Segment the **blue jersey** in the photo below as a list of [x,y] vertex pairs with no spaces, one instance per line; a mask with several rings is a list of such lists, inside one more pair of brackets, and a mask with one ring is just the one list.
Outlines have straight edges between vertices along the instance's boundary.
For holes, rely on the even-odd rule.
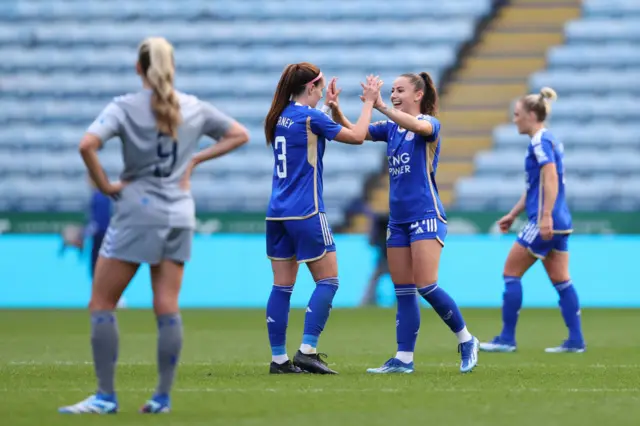
[[111,199],[107,196],[103,195],[99,190],[93,190],[90,206],[90,225],[91,235],[94,235],[98,233],[105,233],[110,223],[111,211]]
[[534,135],[528,147],[525,160],[526,204],[526,213],[530,222],[539,223],[542,213],[544,198],[543,182],[541,178],[541,169],[544,165],[552,163],[556,165],[558,176],[558,192],[555,204],[552,211],[552,216],[554,224],[554,230],[558,233],[569,233],[572,229],[572,218],[565,198],[564,157],[564,145],[554,137],[549,130],[543,128]]
[[446,217],[443,205],[440,200],[435,179],[440,149],[440,123],[436,118],[426,115],[419,115],[417,119],[429,121],[434,129],[432,135],[425,137],[401,128],[395,123],[391,121],[382,121],[374,123],[369,126],[369,133],[373,141],[386,141],[390,183],[389,202],[390,213],[388,222],[398,224],[418,221],[428,218],[437,218],[446,223]]
[[343,128],[320,111],[291,101],[278,119],[275,131],[275,137],[271,144],[274,156],[274,165],[271,197],[267,212],[267,220],[297,220],[304,219],[325,211],[322,197],[323,187],[322,175],[323,171],[322,159],[325,151],[326,140],[333,140],[340,131]]

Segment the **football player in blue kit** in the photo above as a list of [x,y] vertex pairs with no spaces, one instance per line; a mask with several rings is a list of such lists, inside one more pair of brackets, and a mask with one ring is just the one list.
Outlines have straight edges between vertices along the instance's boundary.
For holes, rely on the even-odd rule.
[[[315,107],[323,95],[325,80],[318,67],[310,63],[288,64],[281,76],[265,124],[266,141],[273,148],[274,162],[272,193],[267,212],[266,242],[267,254],[271,260],[274,280],[266,311],[267,328],[272,352],[271,374],[309,373],[322,374],[336,374],[321,357],[326,356],[317,352],[318,339],[328,320],[333,299],[338,287],[336,248],[326,216],[323,200],[323,158],[327,139],[352,144],[363,144],[374,104],[379,95],[379,79],[368,76],[363,92],[364,103],[361,116],[353,127],[347,128],[336,123]],[[292,362],[288,358],[285,344],[291,296],[300,263],[306,263],[316,283],[316,287],[307,306],[302,343]]]
[[[460,371],[464,373],[472,371],[477,364],[479,340],[470,334],[457,304],[437,283],[439,262],[447,231],[445,211],[439,197],[435,179],[441,143],[440,123],[436,117],[438,95],[429,73],[424,72],[419,74],[403,74],[394,81],[391,93],[392,109],[383,103],[381,96],[377,99],[374,107],[389,119],[371,124],[366,135],[367,140],[387,142],[387,153],[390,182],[389,203],[390,213],[387,237],[388,263],[397,298],[397,315],[396,319],[397,353],[381,367],[368,369],[370,374],[410,373],[414,371],[413,355],[420,324],[418,294],[424,298],[457,336],[461,355]],[[346,127],[352,126],[340,110],[338,103],[338,91],[332,83],[327,95],[335,120]]]
[[517,216],[525,210],[528,222],[521,231],[507,258],[503,273],[505,285],[502,310],[503,326],[502,332],[491,341],[480,345],[481,351],[494,352],[514,352],[517,348],[515,333],[523,296],[521,280],[526,271],[540,258],[549,277],[559,296],[560,309],[569,333],[568,339],[559,346],[545,349],[547,353],[584,352],[586,348],[582,332],[579,299],[569,275],[568,239],[572,231],[572,220],[565,196],[565,177],[563,145],[545,126],[544,122],[550,112],[550,103],[558,97],[552,88],[543,88],[539,94],[531,94],[523,97],[516,103],[513,120],[520,134],[527,134],[531,138],[525,158],[525,173],[526,191],[510,212],[498,221],[501,231],[508,232]]

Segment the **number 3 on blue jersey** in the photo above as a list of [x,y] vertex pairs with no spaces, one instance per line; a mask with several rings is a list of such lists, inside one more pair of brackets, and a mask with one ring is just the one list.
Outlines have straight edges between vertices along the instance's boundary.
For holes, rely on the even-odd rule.
[[[162,133],[158,133],[158,137],[157,154],[159,158],[158,164],[155,167],[154,176],[161,178],[165,178],[171,176],[172,172],[177,160],[177,141],[172,140]],[[163,151],[163,145],[167,145],[168,143],[172,144],[168,151]]]
[[280,145],[280,152],[277,156],[277,160],[282,163],[276,166],[277,176],[281,179],[287,177],[287,173],[286,150],[286,138],[283,136],[277,136],[275,139],[275,150],[278,151]]

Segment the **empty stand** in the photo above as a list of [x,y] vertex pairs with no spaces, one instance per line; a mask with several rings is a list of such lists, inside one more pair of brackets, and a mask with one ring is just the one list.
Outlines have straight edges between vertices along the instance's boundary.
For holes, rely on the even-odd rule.
[[[270,193],[272,155],[264,142],[262,125],[282,68],[288,63],[306,61],[318,63],[327,77],[340,76],[339,85],[343,88],[342,103],[346,114],[354,120],[360,111],[359,84],[369,72],[379,74],[386,82],[385,97],[396,74],[426,70],[438,81],[443,72],[455,62],[458,49],[473,36],[476,22],[491,9],[489,0],[406,0],[372,5],[364,0],[315,2],[242,0],[237,2],[189,0],[177,2],[171,0],[52,0],[22,0],[0,3],[0,84],[3,96],[0,100],[0,208],[22,210],[74,210],[81,209],[89,191],[84,185],[84,169],[76,148],[84,130],[113,97],[141,87],[134,70],[137,45],[145,36],[162,35],[176,46],[177,87],[213,103],[248,127],[253,139],[238,152],[197,169],[192,186],[199,210],[264,210]],[[341,222],[343,209],[361,194],[366,177],[380,170],[385,149],[382,143],[356,147],[331,143],[325,158],[325,197],[332,223]],[[118,141],[110,141],[100,154],[110,175],[116,175],[122,168]]]
[[[640,3],[634,0],[584,0],[580,17],[573,19],[564,26],[564,44],[549,48],[546,53],[546,68],[540,67],[528,79],[528,89],[534,93],[544,86],[551,86],[559,93],[559,99],[553,106],[549,127],[563,141],[565,153],[567,196],[570,206],[576,210],[617,210],[632,211],[640,208],[640,89],[636,79],[640,73]],[[492,133],[493,148],[474,155],[474,175],[461,180],[456,185],[456,207],[461,209],[496,208],[508,209],[514,204],[524,188],[513,183],[517,176],[522,176],[528,137],[518,135],[514,126],[503,120],[503,124],[496,126]]]

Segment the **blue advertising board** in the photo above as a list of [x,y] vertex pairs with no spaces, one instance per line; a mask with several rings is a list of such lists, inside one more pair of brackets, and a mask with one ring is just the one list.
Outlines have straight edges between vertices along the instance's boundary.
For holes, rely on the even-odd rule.
[[[87,305],[90,293],[88,255],[68,250],[60,254],[60,238],[55,235],[0,235],[0,308],[82,308]],[[183,308],[264,308],[272,283],[271,266],[265,255],[264,235],[217,234],[208,236],[197,235],[194,241],[192,261],[187,264],[180,302]],[[571,274],[584,307],[640,307],[640,291],[635,268],[640,240],[637,236],[603,236],[575,235],[570,238]],[[462,307],[500,307],[503,292],[502,273],[505,258],[514,240],[514,236],[453,235],[447,238],[441,261],[439,282]],[[340,287],[333,307],[356,307],[359,303],[375,263],[376,254],[363,235],[335,235],[338,252]],[[558,298],[539,263],[523,279],[525,307],[556,307]],[[143,266],[125,293],[126,306],[134,308],[150,308],[152,299],[148,267]],[[305,266],[301,266],[297,285],[292,298],[292,307],[304,307],[315,284]],[[395,298],[390,278],[386,277],[380,281],[379,298],[383,306],[393,305]]]

